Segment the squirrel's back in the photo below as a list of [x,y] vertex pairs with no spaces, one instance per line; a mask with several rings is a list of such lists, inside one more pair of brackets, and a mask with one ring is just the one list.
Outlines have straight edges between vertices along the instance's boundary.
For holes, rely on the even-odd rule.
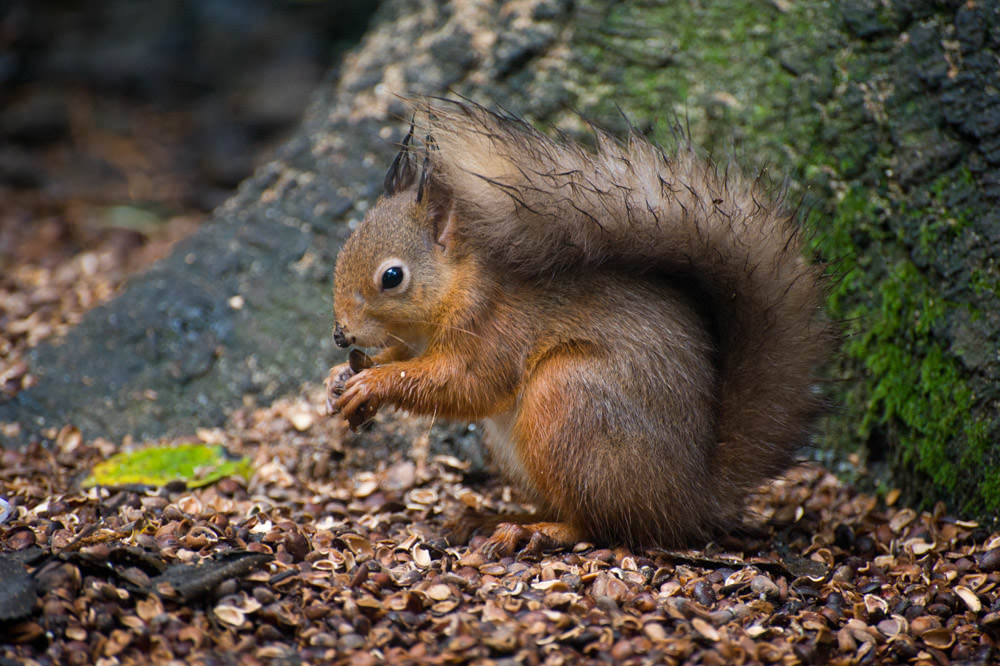
[[732,169],[723,169],[699,157],[688,145],[669,156],[634,132],[624,144],[598,131],[596,152],[544,135],[518,119],[501,116],[476,105],[459,102],[433,102],[425,108],[431,144],[424,169],[445,186],[461,224],[455,231],[461,242],[502,271],[526,279],[549,280],[581,270],[610,270],[670,276],[686,286],[706,311],[715,347],[716,384],[714,390],[715,448],[707,457],[721,512],[735,512],[750,489],[789,466],[823,405],[815,374],[832,349],[835,334],[822,309],[825,293],[822,267],[805,261],[799,228],[759,184]]

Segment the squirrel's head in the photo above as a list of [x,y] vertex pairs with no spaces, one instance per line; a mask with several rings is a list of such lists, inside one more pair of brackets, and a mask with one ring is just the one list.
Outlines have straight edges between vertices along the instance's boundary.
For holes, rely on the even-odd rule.
[[408,145],[413,128],[385,178],[385,193],[349,238],[338,255],[335,272],[334,303],[336,322],[334,337],[338,346],[385,347],[399,343],[416,347],[424,346],[433,330],[433,314],[448,289],[457,260],[454,245],[454,208],[440,190],[432,191],[426,158],[419,178]]

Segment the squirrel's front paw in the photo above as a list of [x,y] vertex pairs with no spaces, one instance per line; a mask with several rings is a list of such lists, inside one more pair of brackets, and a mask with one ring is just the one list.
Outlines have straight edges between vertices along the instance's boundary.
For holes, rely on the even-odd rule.
[[376,380],[373,372],[365,370],[349,378],[346,382],[342,394],[337,397],[332,406],[332,413],[340,413],[347,421],[352,430],[356,430],[360,426],[374,417],[381,402],[375,392]]
[[327,409],[329,414],[334,414],[338,411],[335,406],[338,398],[345,392],[347,381],[353,376],[374,365],[374,360],[362,351],[358,349],[351,349],[348,362],[332,367],[324,383],[327,391]]
[[324,383],[327,393],[326,405],[328,413],[332,415],[336,413],[335,405],[338,398],[344,393],[347,381],[356,374],[348,362],[332,367]]

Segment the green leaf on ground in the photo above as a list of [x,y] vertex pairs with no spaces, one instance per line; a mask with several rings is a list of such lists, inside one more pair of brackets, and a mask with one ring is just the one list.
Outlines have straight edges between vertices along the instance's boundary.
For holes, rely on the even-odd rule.
[[184,481],[189,488],[205,486],[229,476],[240,476],[248,480],[252,474],[251,460],[245,457],[234,457],[223,446],[195,443],[164,447],[152,447],[130,452],[122,452],[95,466],[91,475],[82,483],[83,487],[104,486],[127,486],[131,485],[160,486],[176,481]]

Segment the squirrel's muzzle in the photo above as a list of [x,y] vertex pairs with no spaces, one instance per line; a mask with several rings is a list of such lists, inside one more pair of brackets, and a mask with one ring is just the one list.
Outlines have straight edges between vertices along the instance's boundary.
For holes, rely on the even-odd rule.
[[342,327],[339,323],[336,322],[333,335],[335,343],[340,347],[343,348],[350,346],[351,342],[346,336]]

